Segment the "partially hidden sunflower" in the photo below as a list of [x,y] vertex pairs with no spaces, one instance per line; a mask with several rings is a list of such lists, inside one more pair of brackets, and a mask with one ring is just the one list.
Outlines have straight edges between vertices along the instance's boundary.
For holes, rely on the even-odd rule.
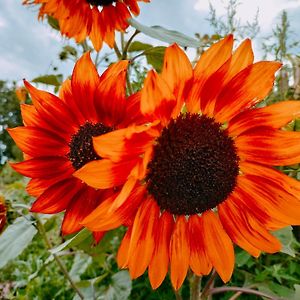
[[[206,50],[193,68],[184,52],[176,44],[167,48],[161,75],[151,70],[145,80],[141,98],[141,111],[153,121],[145,126],[132,126],[94,138],[94,150],[106,161],[118,165],[139,156],[141,160],[128,178],[119,195],[106,200],[83,220],[82,224],[92,230],[109,230],[127,222],[133,209],[137,212],[122,241],[117,257],[120,268],[129,268],[132,279],[142,275],[147,268],[151,284],[154,289],[162,283],[170,266],[170,276],[173,287],[177,290],[182,284],[189,268],[197,275],[206,275],[214,268],[225,283],[231,278],[234,266],[233,242],[257,258],[261,252],[273,253],[281,250],[281,243],[269,232],[293,224],[300,224],[300,182],[285,175],[272,167],[300,162],[300,133],[285,131],[282,127],[300,115],[300,101],[286,101],[260,108],[254,106],[267,96],[273,85],[275,72],[281,67],[281,63],[264,61],[253,63],[253,54],[250,40],[246,40],[232,53],[233,37],[230,35]],[[105,177],[97,177],[97,162],[90,162],[74,174],[93,187],[101,186],[103,181],[119,177],[117,172],[107,172]]]
[[150,0],[24,0],[22,4],[40,5],[39,18],[41,18],[45,15],[51,16],[58,20],[61,33],[70,38],[74,38],[78,44],[83,41],[86,37],[90,38],[96,51],[99,51],[102,47],[103,42],[107,43],[111,48],[114,46],[115,34],[115,30],[123,32],[128,26],[127,19],[131,18],[131,13],[136,16],[139,15],[140,11],[138,4],[139,1],[150,2]]
[[[117,192],[117,188],[125,182],[131,170],[131,164],[125,163],[118,171],[119,176],[112,187],[106,183],[102,189],[94,189],[73,176],[74,172],[90,161],[102,160],[93,149],[92,136],[98,136],[143,120],[143,116],[140,113],[140,94],[138,93],[126,98],[126,73],[128,61],[121,61],[112,65],[100,76],[92,62],[89,53],[85,53],[75,65],[71,79],[66,80],[61,88],[59,97],[47,92],[39,90],[25,81],[25,85],[31,96],[33,105],[21,104],[21,110],[24,126],[7,130],[24,154],[26,159],[22,162],[11,164],[14,169],[26,177],[32,178],[27,185],[27,192],[38,199],[32,205],[31,212],[50,214],[58,213],[65,210],[62,226],[62,234],[68,234],[76,232],[82,228],[81,221],[107,197]],[[102,237],[103,233],[95,231],[94,236],[97,241]]]

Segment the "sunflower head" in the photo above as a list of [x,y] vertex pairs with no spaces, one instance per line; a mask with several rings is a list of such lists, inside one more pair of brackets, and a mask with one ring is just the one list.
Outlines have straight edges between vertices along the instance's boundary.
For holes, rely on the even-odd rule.
[[24,0],[22,4],[29,5],[39,5],[39,18],[42,18],[46,15],[53,17],[58,20],[61,33],[69,38],[74,38],[77,43],[81,43],[88,37],[89,37],[96,51],[100,51],[104,41],[111,49],[114,45],[115,35],[115,30],[123,32],[129,26],[127,20],[132,17],[132,14],[138,16],[140,12],[138,1],[149,2],[151,0],[81,0],[75,1],[55,0]]
[[280,242],[272,235],[272,231],[290,225],[300,224],[300,183],[278,171],[274,166],[294,164],[300,161],[300,133],[282,130],[283,126],[300,115],[300,101],[286,101],[257,109],[256,104],[263,100],[273,87],[276,71],[281,67],[281,63],[264,61],[255,63],[250,40],[246,40],[233,51],[233,36],[229,35],[204,52],[193,68],[184,52],[176,44],[167,48],[161,74],[150,71],[145,80],[141,95],[141,113],[152,121],[144,125],[129,127],[107,133],[94,139],[94,146],[114,167],[101,178],[95,179],[96,169],[88,166],[75,172],[77,177],[94,187],[101,186],[105,180],[118,177],[117,168],[131,165],[131,171],[119,193],[101,204],[82,222],[90,230],[108,230],[125,224],[128,228],[118,251],[118,265],[123,268],[129,268],[132,279],[142,275],[147,268],[152,287],[156,288],[161,284],[169,269],[172,285],[179,290],[190,268],[196,275],[207,275],[214,267],[224,282],[230,280],[234,266],[234,243],[256,257],[262,252],[274,253],[281,249]]
[[[126,97],[126,74],[128,61],[121,61],[111,65],[100,77],[90,57],[90,53],[86,53],[79,59],[74,68],[71,79],[64,82],[61,88],[59,97],[47,92],[36,89],[29,82],[25,81],[25,85],[32,98],[32,105],[21,104],[21,110],[24,126],[13,128],[8,130],[10,134],[24,154],[25,159],[23,162],[11,164],[14,169],[23,175],[30,178],[27,188],[28,193],[37,198],[32,206],[31,211],[40,213],[53,214],[65,211],[62,227],[62,234],[68,234],[76,232],[82,228],[81,221],[89,214],[105,199],[115,194],[119,187],[123,185],[131,171],[131,167],[135,162],[122,169],[123,176],[118,176],[117,181],[110,180],[103,182],[102,187],[96,189],[87,185],[75,177],[74,173],[89,164],[97,166],[96,178],[101,177],[101,167],[104,173],[109,169],[109,161],[105,160],[97,149],[93,147],[93,138],[98,137],[122,128],[145,122],[145,118],[140,114],[140,93]],[[103,235],[103,231],[94,231],[95,240],[99,240]]]

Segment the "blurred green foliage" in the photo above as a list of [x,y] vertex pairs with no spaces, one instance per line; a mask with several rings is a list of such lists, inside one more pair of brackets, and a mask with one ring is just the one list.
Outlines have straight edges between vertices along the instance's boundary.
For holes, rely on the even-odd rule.
[[0,81],[0,167],[4,164],[7,159],[20,159],[21,153],[19,149],[15,145],[15,144],[5,129],[18,126],[22,124],[22,121],[20,111],[20,102],[16,95],[16,84],[14,83],[10,84],[4,81]]

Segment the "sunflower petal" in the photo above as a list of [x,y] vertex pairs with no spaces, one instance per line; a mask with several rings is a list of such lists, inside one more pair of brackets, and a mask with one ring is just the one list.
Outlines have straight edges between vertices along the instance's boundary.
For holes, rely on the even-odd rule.
[[208,275],[212,269],[212,265],[209,259],[205,250],[203,231],[203,223],[202,218],[197,215],[193,215],[189,217],[188,223],[188,227],[190,242],[190,266],[192,270],[195,274],[199,276],[204,275]]
[[32,178],[51,178],[63,175],[69,176],[75,171],[70,163],[65,157],[43,157],[33,158],[22,162],[11,164],[12,168],[24,176]]
[[192,66],[187,56],[182,49],[177,46],[177,44],[173,44],[173,45],[167,48],[165,53],[161,77],[168,85],[173,92],[177,100],[176,108],[173,113],[173,116],[176,117],[180,112],[182,108],[184,99],[186,98],[184,94],[185,94],[189,85],[193,75],[193,71]]
[[97,87],[95,98],[95,102],[96,110],[101,119],[101,122],[110,126],[115,126],[123,120],[126,109],[126,96],[125,92],[126,82],[126,75],[128,64],[128,60],[123,60],[116,63],[111,66],[104,72],[100,78],[100,83]]
[[74,173],[73,176],[80,179],[86,183],[90,186],[99,189],[104,189],[116,187],[124,183],[127,179],[132,169],[136,164],[138,160],[133,160],[116,163],[106,159],[103,159],[90,162],[85,165]]
[[148,72],[147,76],[144,82],[144,86],[141,93],[141,112],[147,116],[152,114],[156,119],[161,120],[163,124],[167,124],[171,116],[173,110],[177,103],[176,99],[171,89],[165,80],[160,77],[157,73],[153,71]]
[[42,193],[33,204],[30,211],[35,212],[47,214],[52,214],[60,212],[66,209],[74,196],[80,191],[81,185],[75,178],[70,178],[63,181],[60,181],[55,184],[51,186]]
[[247,110],[239,114],[229,122],[228,131],[231,136],[237,136],[243,134],[248,130],[254,129],[257,127],[270,127],[276,129],[278,129],[286,125],[286,124],[300,116],[300,101],[283,101],[266,107]]
[[94,107],[94,98],[95,92],[100,82],[99,76],[97,71],[90,57],[90,53],[87,52],[78,60],[74,68],[71,81],[73,97],[86,119],[96,122],[98,121],[95,111]]
[[225,283],[229,281],[233,272],[234,264],[234,251],[232,243],[226,232],[224,230],[220,221],[213,211],[207,211],[202,214],[204,239],[205,246],[207,250],[207,254],[213,266],[219,274],[221,278]]
[[68,146],[66,141],[42,129],[34,127],[27,126],[25,127],[17,127],[12,129],[8,129],[9,133],[16,143],[19,148],[24,152],[29,155],[33,157],[52,156],[54,152],[58,155],[65,155],[68,151]]
[[159,215],[159,208],[154,200],[148,198],[140,207],[136,215],[132,228],[132,232],[128,254],[128,262],[129,272],[132,279],[136,278],[140,276],[144,273],[148,266],[151,260],[152,255],[154,250],[155,243],[154,236],[155,228],[157,228],[158,219]]
[[[300,136],[300,132],[292,132],[280,130],[276,130],[267,128],[258,128],[239,136],[235,140],[238,155],[241,159],[274,166],[294,164],[300,162],[300,149],[299,144]],[[277,144],[280,143],[280,146]]]
[[145,195],[145,188],[142,186],[135,188],[130,194],[126,201],[124,202],[122,206],[115,210],[116,211],[109,212],[111,206],[115,200],[116,195],[111,196],[105,200],[82,221],[82,225],[83,225],[92,231],[106,231],[114,229],[122,225],[135,214]]
[[168,271],[169,259],[169,247],[171,236],[173,230],[174,224],[174,220],[172,215],[165,211],[161,216],[156,230],[155,231],[155,247],[151,261],[149,265],[148,273],[150,282],[153,289],[157,289],[163,281]]
[[171,282],[175,290],[178,290],[181,286],[187,274],[189,263],[190,252],[188,231],[187,227],[187,223],[184,216],[179,216],[176,221],[175,227],[171,237],[169,256],[170,254],[170,262]]
[[266,62],[262,61],[249,66],[233,77],[223,89],[216,100],[215,111],[215,117],[218,122],[222,122],[229,121],[243,110],[253,106],[267,96],[273,86],[275,78],[275,72],[281,67],[281,63],[275,62]]

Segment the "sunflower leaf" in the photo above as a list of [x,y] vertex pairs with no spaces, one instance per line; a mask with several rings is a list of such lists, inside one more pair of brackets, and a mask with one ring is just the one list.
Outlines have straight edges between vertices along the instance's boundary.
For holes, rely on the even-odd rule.
[[63,80],[62,74],[57,74],[59,75],[45,75],[37,77],[32,80],[32,82],[39,83],[41,83],[54,86],[60,86],[62,84],[62,80]]
[[274,234],[280,241],[282,245],[282,247],[281,252],[282,252],[289,255],[295,258],[296,252],[293,246],[294,246],[295,243],[297,243],[294,237],[291,225],[280,230],[275,231]]
[[153,47],[151,44],[143,43],[138,41],[134,41],[136,42],[131,43],[128,49],[128,52],[133,52],[144,51],[149,49]]
[[9,225],[0,237],[0,268],[4,267],[9,261],[15,258],[22,253],[25,249],[31,242],[33,238],[36,234],[37,230],[32,224],[29,220],[24,217],[20,217],[15,220],[13,224]]
[[58,246],[49,250],[53,254],[55,254],[62,251],[63,250],[79,245],[81,243],[91,236],[93,234],[85,228],[81,230],[81,231],[71,238]]
[[170,44],[175,43],[183,47],[191,47],[196,48],[200,47],[201,42],[197,40],[177,31],[171,30],[169,30],[160,26],[155,26],[149,27],[142,24],[133,19],[129,19],[128,21],[131,26],[132,26],[146,35],[153,38]]
[[116,299],[121,300],[127,300],[131,292],[132,287],[132,283],[128,272],[123,270],[115,274],[111,277],[111,283],[106,290],[98,299],[101,300],[112,300]]
[[153,66],[157,72],[160,72],[162,68],[165,50],[166,50],[166,47],[160,46],[156,47],[154,47],[143,52],[145,53],[143,53],[146,57],[148,65],[149,64]]

